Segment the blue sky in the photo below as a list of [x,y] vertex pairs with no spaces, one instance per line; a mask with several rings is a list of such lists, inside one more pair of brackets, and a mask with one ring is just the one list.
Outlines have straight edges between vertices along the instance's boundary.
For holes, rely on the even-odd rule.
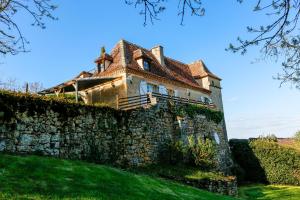
[[1,58],[0,72],[2,81],[8,78],[17,78],[19,82],[30,81],[28,82],[38,81],[43,83],[45,88],[69,79],[83,70],[89,70],[95,67],[93,61],[99,55],[101,46],[105,46],[108,52],[122,38],[145,47],[150,48],[158,44],[162,44],[166,55],[184,62],[189,63],[198,59],[203,59],[211,71],[222,77],[223,97],[228,134],[230,138],[244,138],[273,133],[281,137],[292,136],[300,127],[300,91],[292,88],[288,85],[279,88],[279,82],[271,78],[281,71],[280,64],[270,60],[251,63],[260,57],[258,49],[253,48],[244,56],[224,51],[230,42],[234,42],[237,36],[247,37],[246,26],[267,23],[270,19],[264,16],[259,16],[252,12],[253,5],[248,2],[239,5],[235,0],[215,2],[208,2],[204,4],[207,12],[205,17],[194,17],[186,16],[184,26],[180,26],[180,19],[177,15],[177,5],[169,0],[167,9],[153,25],[143,26],[143,17],[139,15],[139,11],[133,7],[125,5],[123,0],[100,1],[96,0],[85,1],[81,0],[76,1],[66,0],[57,2],[59,7],[55,14],[59,19],[58,21],[48,21],[47,28],[43,30],[30,26],[31,22],[30,18],[19,15],[16,19],[26,37],[30,42],[28,47],[29,53]]

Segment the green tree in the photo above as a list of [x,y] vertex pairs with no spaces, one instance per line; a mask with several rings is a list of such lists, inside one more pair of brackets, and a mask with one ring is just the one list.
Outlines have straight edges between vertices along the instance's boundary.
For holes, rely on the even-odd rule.
[[296,141],[300,143],[300,131],[297,131],[294,136],[294,137],[296,140]]

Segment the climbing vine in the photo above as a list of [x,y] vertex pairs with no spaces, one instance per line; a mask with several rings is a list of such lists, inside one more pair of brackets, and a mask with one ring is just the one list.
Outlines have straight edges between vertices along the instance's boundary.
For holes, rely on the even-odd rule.
[[189,117],[193,117],[196,115],[203,115],[209,120],[211,120],[217,123],[220,123],[223,119],[223,112],[211,109],[201,105],[187,104],[185,105],[174,105],[174,111],[177,116],[181,116],[182,117],[188,115]]

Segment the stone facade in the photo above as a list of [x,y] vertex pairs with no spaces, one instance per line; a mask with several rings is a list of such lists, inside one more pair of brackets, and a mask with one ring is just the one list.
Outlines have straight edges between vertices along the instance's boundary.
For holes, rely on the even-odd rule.
[[199,60],[190,64],[186,64],[168,57],[164,55],[162,46],[157,46],[151,49],[146,49],[140,46],[121,39],[112,50],[110,54],[102,52],[100,56],[95,61],[96,67],[93,73],[84,71],[72,79],[63,83],[47,89],[39,93],[45,95],[61,94],[59,93],[79,95],[86,104],[105,104],[111,107],[118,109],[119,99],[124,99],[153,92],[180,98],[185,98],[191,100],[213,103],[220,111],[223,111],[221,91],[221,79],[212,73],[203,62]]
[[70,105],[56,102],[38,101],[38,103],[30,99],[21,101],[17,99],[13,101],[6,99],[1,99],[0,114],[0,151],[5,152],[21,154],[38,154],[63,158],[72,159],[92,160],[94,162],[114,164],[124,166],[139,166],[159,162],[162,156],[170,143],[179,138],[185,141],[188,135],[203,136],[211,135],[218,139],[218,155],[219,167],[221,171],[227,172],[231,164],[227,139],[226,135],[223,130],[223,123],[217,124],[200,115],[193,118],[185,117],[178,120],[177,116],[168,108],[158,105],[148,109],[141,109],[129,111],[119,111],[109,108],[102,108],[90,106],[83,106],[75,104]]

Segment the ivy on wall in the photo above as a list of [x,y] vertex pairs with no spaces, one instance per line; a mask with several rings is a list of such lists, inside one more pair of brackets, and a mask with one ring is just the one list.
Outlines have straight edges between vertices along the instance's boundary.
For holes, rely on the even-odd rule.
[[211,109],[201,105],[190,104],[187,104],[183,105],[175,105],[174,107],[174,111],[177,116],[181,116],[182,117],[186,115],[190,116],[188,117],[193,117],[196,115],[203,115],[209,120],[211,120],[218,124],[219,123],[223,120],[223,112]]

